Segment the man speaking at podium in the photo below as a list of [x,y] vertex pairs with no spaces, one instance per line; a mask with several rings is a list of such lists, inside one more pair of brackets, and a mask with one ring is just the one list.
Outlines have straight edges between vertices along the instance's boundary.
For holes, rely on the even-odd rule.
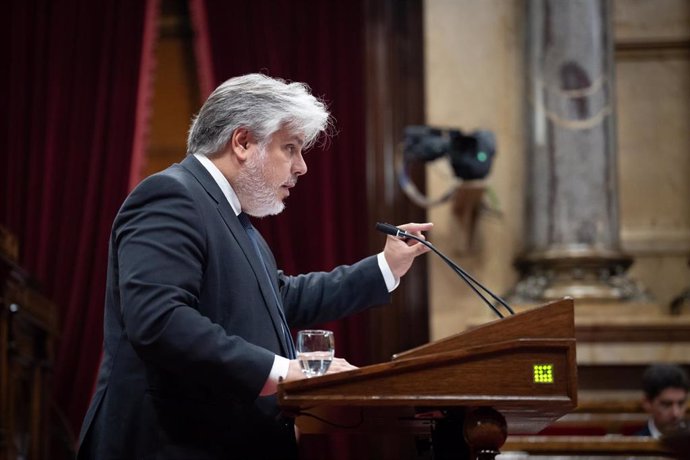
[[[144,180],[126,199],[114,222],[111,236],[104,319],[104,349],[96,389],[82,426],[79,459],[258,459],[297,458],[293,421],[281,415],[275,397],[277,382],[303,378],[288,329],[333,320],[389,301],[389,294],[408,270],[415,257],[428,251],[423,245],[388,237],[383,251],[351,266],[339,266],[332,271],[288,277],[278,270],[272,253],[246,216],[262,217],[280,213],[291,189],[308,169],[302,154],[327,130],[330,116],[324,104],[310,93],[308,86],[253,74],[227,80],[212,93],[194,120],[188,138],[188,154],[184,161]],[[432,224],[408,224],[400,227],[420,237]],[[329,373],[355,368],[344,360],[335,359]]]

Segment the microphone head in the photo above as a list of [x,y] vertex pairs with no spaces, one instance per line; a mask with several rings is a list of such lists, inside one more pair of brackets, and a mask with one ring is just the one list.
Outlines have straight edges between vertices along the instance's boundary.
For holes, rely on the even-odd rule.
[[376,230],[391,236],[398,236],[400,230],[396,227],[390,224],[386,223],[376,223]]

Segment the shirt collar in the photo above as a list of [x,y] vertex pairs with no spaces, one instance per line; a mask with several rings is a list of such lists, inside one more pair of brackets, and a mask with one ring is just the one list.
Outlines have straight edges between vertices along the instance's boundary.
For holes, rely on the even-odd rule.
[[650,433],[651,437],[655,439],[660,439],[662,436],[662,434],[656,426],[652,418],[651,420],[651,417],[648,421],[648,426]]
[[194,154],[194,155],[211,175],[220,188],[223,194],[228,201],[236,215],[241,214],[241,205],[239,199],[228,181],[222,173],[207,156],[199,154]]

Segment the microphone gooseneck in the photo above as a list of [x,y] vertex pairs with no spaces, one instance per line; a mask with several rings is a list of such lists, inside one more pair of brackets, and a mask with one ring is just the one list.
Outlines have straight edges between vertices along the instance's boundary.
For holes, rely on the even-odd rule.
[[387,223],[376,223],[376,230],[389,235],[400,238],[407,238],[412,239],[424,245],[430,249],[442,259],[486,304],[500,319],[505,317],[477,288],[477,286],[508,310],[512,316],[515,314],[512,308],[506,302],[483,285],[470,275],[458,265],[438,250],[429,242],[425,240]]

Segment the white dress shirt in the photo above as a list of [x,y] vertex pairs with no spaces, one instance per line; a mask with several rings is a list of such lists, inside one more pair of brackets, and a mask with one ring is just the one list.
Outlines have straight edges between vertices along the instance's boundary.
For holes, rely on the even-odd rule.
[[662,435],[660,431],[656,426],[653,419],[651,417],[648,421],[648,428],[650,432],[650,436],[655,439],[661,439]]

